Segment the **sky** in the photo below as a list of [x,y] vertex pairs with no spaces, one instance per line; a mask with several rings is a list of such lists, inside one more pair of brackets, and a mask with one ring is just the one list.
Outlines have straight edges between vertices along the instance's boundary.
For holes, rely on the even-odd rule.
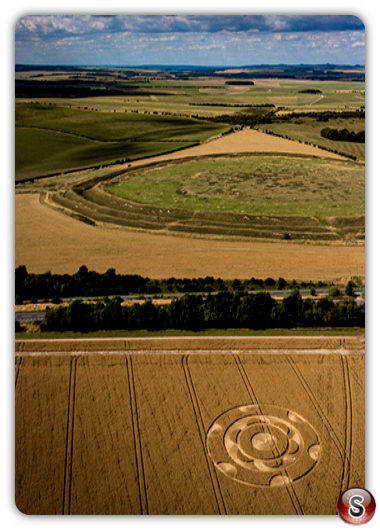
[[15,33],[15,62],[20,64],[63,65],[113,65],[117,66],[150,65],[177,65],[238,66],[264,64],[365,64],[365,31],[363,22],[358,17],[341,15],[281,15],[108,15],[37,15],[23,17],[17,21]]

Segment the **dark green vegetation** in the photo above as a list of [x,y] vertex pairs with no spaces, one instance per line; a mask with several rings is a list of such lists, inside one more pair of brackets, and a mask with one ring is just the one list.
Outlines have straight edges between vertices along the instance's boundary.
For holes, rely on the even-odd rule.
[[[211,277],[192,279],[171,278],[164,280],[153,280],[136,275],[118,275],[113,268],[102,274],[89,270],[84,265],[74,275],[40,274],[29,274],[24,266],[16,268],[16,304],[28,300],[35,304],[38,299],[50,299],[52,304],[60,302],[60,297],[102,297],[104,299],[85,303],[79,298],[66,307],[48,308],[41,326],[41,331],[78,332],[91,332],[105,330],[182,330],[199,331],[207,329],[252,329],[259,330],[272,329],[344,327],[363,328],[365,321],[365,306],[358,306],[353,299],[355,283],[351,281],[347,284],[345,294],[350,297],[337,303],[332,300],[343,293],[335,285],[330,285],[329,295],[318,300],[302,299],[298,289],[316,289],[327,285],[322,282],[298,282],[272,278],[228,281]],[[183,297],[172,300],[170,304],[156,305],[150,300],[130,306],[123,305],[121,295],[136,294],[147,295],[183,293]],[[280,301],[273,300],[267,290],[279,290],[292,289],[291,294]],[[22,326],[16,321],[16,332],[23,332]],[[253,294],[248,291],[260,291]]]
[[197,331],[212,328],[224,329],[235,328],[261,329],[274,328],[331,327],[365,327],[365,306],[358,306],[354,301],[334,303],[327,298],[316,301],[309,299],[303,300],[296,289],[280,302],[276,302],[267,292],[240,296],[230,292],[207,296],[197,295],[186,295],[182,298],[174,300],[168,305],[155,306],[149,299],[142,304],[136,303],[130,307],[122,305],[122,298],[114,298],[108,302],[84,303],[78,299],[66,307],[47,309],[41,327],[41,331],[74,331],[83,332],[112,329],[141,330],[158,330],[173,329]]
[[353,131],[349,131],[348,129],[341,129],[325,128],[321,130],[321,137],[336,141],[351,142],[365,143],[365,131],[361,131],[357,133]]
[[197,120],[185,117],[173,116],[145,115],[129,113],[98,111],[94,109],[80,109],[52,104],[29,103],[19,102],[16,107],[16,181],[81,168],[93,167],[97,165],[114,163],[121,160],[127,161],[169,152],[200,143],[210,137],[227,130],[227,126]]
[[304,90],[300,90],[299,93],[314,94],[322,94],[322,91],[318,89],[306,89]]
[[320,288],[328,285],[323,282],[305,282],[287,281],[283,278],[276,279],[268,278],[264,280],[253,278],[246,280],[226,280],[210,277],[192,279],[186,278],[172,278],[157,280],[147,278],[137,275],[129,275],[117,274],[115,269],[110,269],[104,273],[99,273],[95,271],[89,271],[86,266],[82,266],[74,275],[65,274],[61,275],[48,272],[44,274],[29,274],[25,266],[18,266],[15,272],[15,288],[16,300],[19,304],[25,301],[32,301],[47,299],[77,297],[92,297],[118,295],[138,294],[147,295],[177,293],[231,292],[235,293],[261,289],[280,290],[300,288],[304,289],[315,287]]

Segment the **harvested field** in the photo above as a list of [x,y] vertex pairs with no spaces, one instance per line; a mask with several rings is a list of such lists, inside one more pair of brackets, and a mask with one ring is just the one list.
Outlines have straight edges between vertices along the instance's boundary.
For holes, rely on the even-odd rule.
[[[298,154],[344,160],[345,158],[337,154],[309,145],[266,134],[257,130],[249,129],[245,129],[217,139],[209,141],[203,144],[170,154],[153,157],[148,162],[164,162],[168,160],[175,160],[180,158],[213,155],[231,153],[275,153]],[[142,160],[131,163],[132,167],[144,165],[147,161]]]
[[287,241],[270,243],[182,237],[108,228],[101,228],[88,225],[41,204],[38,194],[17,194],[15,204],[16,221],[15,232],[15,255],[16,266],[25,265],[30,272],[42,273],[49,270],[58,273],[74,273],[85,263],[89,269],[105,272],[111,265],[120,273],[139,274],[153,278],[186,277],[203,277],[209,275],[228,279],[235,278],[245,279],[252,278],[282,277],[289,279],[333,281],[354,276],[365,278],[365,247],[361,246],[295,244]]
[[23,513],[34,514],[242,514],[335,515],[338,495],[351,486],[364,487],[364,340],[359,338],[280,338],[235,338],[193,338],[16,341],[16,505]]

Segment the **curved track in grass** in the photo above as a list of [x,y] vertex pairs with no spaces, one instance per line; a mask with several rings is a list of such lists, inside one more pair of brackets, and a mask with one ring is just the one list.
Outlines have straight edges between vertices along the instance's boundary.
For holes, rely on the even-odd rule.
[[303,155],[287,155],[275,153],[240,153],[235,154],[194,157],[175,161],[148,163],[144,166],[127,168],[71,185],[49,194],[47,202],[76,218],[93,225],[108,225],[168,233],[196,234],[206,236],[276,240],[287,239],[299,241],[356,242],[364,239],[364,168],[352,162],[334,160],[325,160]]

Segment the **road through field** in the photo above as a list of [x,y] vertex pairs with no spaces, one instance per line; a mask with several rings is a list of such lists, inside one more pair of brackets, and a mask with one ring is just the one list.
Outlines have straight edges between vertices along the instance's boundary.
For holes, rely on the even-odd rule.
[[16,341],[16,503],[21,512],[33,514],[241,514],[335,515],[338,494],[352,485],[364,487],[364,340],[359,338],[291,338],[287,337],[243,338],[196,338],[54,341]]

